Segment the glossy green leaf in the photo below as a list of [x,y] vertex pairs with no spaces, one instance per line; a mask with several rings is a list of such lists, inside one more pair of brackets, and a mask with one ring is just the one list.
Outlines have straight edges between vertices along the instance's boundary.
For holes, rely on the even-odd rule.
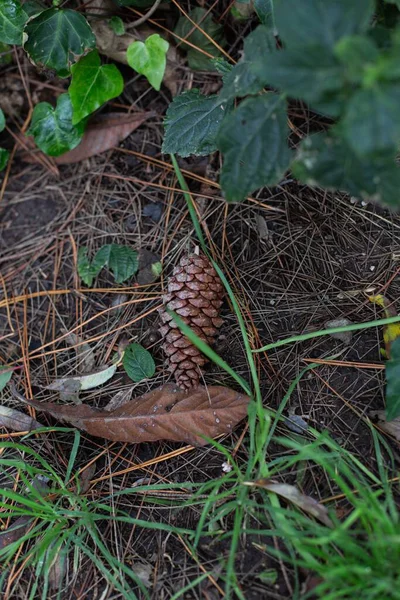
[[109,100],[118,96],[122,93],[124,85],[123,77],[117,67],[113,64],[102,65],[97,49],[82,58],[78,63],[71,68],[72,74],[72,80],[69,88],[69,92],[73,109],[73,123],[76,124],[96,110]]
[[[174,33],[180,37],[186,39],[193,45],[203,50],[214,57],[221,57],[221,52],[204,34],[201,30],[205,31],[209,37],[213,39],[219,46],[224,47],[226,44],[222,25],[214,21],[212,14],[203,8],[197,7],[188,13],[190,18],[194,23],[198,24],[199,28],[195,27],[192,22],[183,15],[178,21]],[[187,51],[189,67],[194,70],[215,70],[214,66],[209,58],[191,46],[178,40],[179,45]]]
[[125,32],[125,26],[123,21],[120,17],[116,16],[114,16],[109,19],[108,23],[111,28],[116,35],[119,36],[123,35]]
[[395,208],[400,206],[400,168],[395,164],[394,156],[387,156],[383,155],[372,160],[361,160],[342,139],[326,132],[321,132],[306,138],[300,145],[295,160],[292,165],[292,171],[295,177],[308,185],[319,186],[334,190],[340,189],[352,195],[365,200],[379,202]]
[[365,32],[368,28],[373,16],[375,5],[374,0],[274,0],[273,4],[274,10],[275,24],[280,38],[288,48],[305,47],[316,45],[332,48],[340,38],[358,33]]
[[151,378],[155,372],[155,364],[152,355],[138,343],[131,343],[126,349],[123,358],[123,367],[130,378],[135,382],[139,382],[145,379]]
[[53,70],[61,77],[68,77],[72,66],[85,54],[95,47],[96,39],[86,19],[76,10],[51,8],[42,12],[37,16],[27,22],[24,33],[27,37],[24,47],[32,61],[39,67]]
[[22,35],[25,24],[28,17],[19,0],[1,0],[0,5],[0,41],[7,44],[16,44],[18,45],[22,44]]
[[3,110],[0,107],[0,132],[2,132],[5,128],[6,122]]
[[168,42],[162,38],[157,34],[153,34],[146,39],[144,43],[139,41],[132,42],[127,50],[127,60],[129,65],[137,72],[145,76],[154,89],[159,90],[160,89],[166,66],[166,56],[169,46]]
[[236,97],[242,97],[248,95],[255,94],[262,90],[265,84],[265,77],[259,74],[267,61],[274,59],[268,55],[276,53],[276,42],[274,37],[267,27],[260,25],[250,34],[244,39],[244,49],[243,56],[240,61],[236,64],[224,78],[224,84],[220,95],[222,101]]
[[386,362],[386,379],[387,383],[386,388],[386,418],[388,422],[400,416],[400,338],[398,338],[391,344],[391,359]]
[[41,102],[34,107],[31,124],[27,134],[33,136],[36,144],[42,151],[51,156],[58,156],[76,147],[80,142],[83,136],[85,128],[85,123],[81,123],[77,125],[73,125],[72,120],[72,107],[70,98],[68,94],[63,94],[58,97],[56,108],[53,108],[48,102]]
[[287,126],[286,103],[280,96],[271,93],[265,95],[246,99],[230,114],[223,121],[217,136],[217,145],[223,156],[223,165],[220,182],[226,197],[227,201],[241,201],[251,192],[265,185],[276,185],[290,164],[291,153],[287,144],[288,130]]
[[193,89],[176,97],[169,106],[166,114],[165,127],[165,137],[162,149],[163,153],[176,153],[184,157],[194,154],[199,155],[206,155],[216,150],[216,136],[221,123],[227,112],[227,103],[221,103],[219,96],[203,96],[198,89]]
[[343,134],[351,148],[361,156],[371,155],[388,151],[393,151],[397,148],[400,137],[400,83],[379,83],[373,87],[360,90],[353,95],[347,106],[346,111],[341,123]]
[[0,367],[0,391],[2,391],[10,380],[13,374],[13,369],[9,367],[1,366]]
[[2,171],[6,166],[8,162],[10,156],[10,152],[7,150],[3,148],[0,148],[0,171]]

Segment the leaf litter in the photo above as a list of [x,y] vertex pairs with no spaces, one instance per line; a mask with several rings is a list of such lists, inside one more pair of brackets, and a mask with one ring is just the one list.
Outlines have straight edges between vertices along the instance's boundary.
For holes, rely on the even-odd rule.
[[[167,384],[134,399],[111,411],[100,410],[84,405],[58,405],[53,403],[24,399],[25,403],[49,414],[59,420],[64,421],[94,436],[111,440],[131,443],[152,442],[162,440],[181,442],[197,446],[208,444],[206,438],[214,438],[222,434],[230,433],[235,425],[246,417],[250,397],[223,386],[198,387],[187,391],[182,390],[171,384]],[[17,398],[22,399],[19,393]]]

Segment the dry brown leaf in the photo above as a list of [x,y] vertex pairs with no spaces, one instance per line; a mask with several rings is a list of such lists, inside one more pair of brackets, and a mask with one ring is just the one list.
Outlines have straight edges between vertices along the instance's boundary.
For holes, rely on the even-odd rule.
[[115,441],[135,443],[169,440],[195,445],[204,445],[208,442],[201,437],[215,438],[219,435],[231,432],[234,426],[246,416],[250,397],[223,386],[199,387],[185,392],[170,383],[133,400],[112,411],[98,410],[85,405],[74,406],[70,405],[63,406],[52,403],[41,403],[35,400],[25,400],[25,402],[39,410],[47,412],[57,419],[67,422],[91,435]]
[[14,409],[0,405],[0,426],[5,427],[14,431],[29,431],[43,427],[44,426],[30,416]]
[[117,112],[115,113],[107,113],[96,116],[96,119],[90,122],[80,143],[76,148],[56,158],[55,161],[57,165],[76,163],[84,160],[93,156],[98,155],[116,146],[125,139],[146,120],[154,115],[154,112],[147,112],[125,113]]
[[253,482],[245,482],[245,485],[260,487],[269,491],[273,492],[291,502],[329,527],[334,526],[328,515],[328,511],[326,507],[318,502],[313,498],[303,494],[293,485],[275,482],[268,479],[260,479]]

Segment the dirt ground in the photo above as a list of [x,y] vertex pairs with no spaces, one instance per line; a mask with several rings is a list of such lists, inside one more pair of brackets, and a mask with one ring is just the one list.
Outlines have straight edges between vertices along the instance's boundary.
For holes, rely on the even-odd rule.
[[[155,378],[135,385],[120,371],[107,385],[83,394],[83,402],[102,407],[122,389],[136,396],[168,381],[158,330],[160,324],[158,312],[166,279],[183,252],[196,246],[196,237],[168,157],[161,154],[162,120],[170,97],[167,91],[158,96],[141,80],[128,86],[119,102],[126,107],[156,111],[156,116],[141,126],[120,147],[79,164],[59,167],[59,177],[37,164],[26,164],[16,154],[0,207],[0,301],[6,301],[0,311],[0,362],[22,365],[17,384],[21,392],[39,400],[58,401],[58,396],[42,388],[58,377],[78,373],[82,360],[68,334],[72,332],[90,344],[98,366],[106,363],[122,337],[141,343],[151,351],[157,366]],[[400,218],[376,206],[358,203],[341,193],[332,194],[300,185],[289,176],[277,187],[254,193],[252,201],[227,206],[217,185],[219,158],[215,156],[180,160],[213,253],[231,283],[245,314],[254,348],[291,335],[322,329],[329,320],[345,317],[355,323],[383,316],[366,298],[371,292],[383,292],[398,307],[400,294]],[[331,338],[320,338],[257,355],[265,406],[277,408],[292,381],[310,361],[331,360],[306,374],[290,398],[287,413],[299,415],[319,431],[328,430],[333,438],[375,470],[372,440],[363,418],[370,410],[384,407],[379,333],[374,329],[355,333],[348,344]],[[88,495],[94,498],[131,486],[139,481],[202,482],[221,475],[224,456],[211,447],[181,452],[182,445],[165,442],[138,445],[113,443],[84,435],[76,467],[83,466],[97,456]],[[213,571],[214,582],[206,579],[184,597],[214,600],[221,597],[218,587],[221,560],[229,546],[205,537],[199,546],[200,565],[180,538],[166,533],[119,525],[104,528],[104,542],[128,564],[148,573],[151,598],[166,600],[205,570]],[[151,252],[160,257],[163,267],[162,279],[153,284],[116,286],[105,269],[89,290],[78,280],[76,265],[78,248],[87,246],[91,255],[103,245],[112,242]],[[262,551],[263,537],[254,535],[243,540],[235,567],[245,598],[289,598],[290,568],[272,586],[258,576],[272,567],[282,574],[282,565]],[[225,320],[215,349],[246,381],[251,379],[236,318],[227,300],[221,313]],[[130,504],[122,507],[135,517],[192,528],[198,523],[199,510],[195,507],[149,507],[133,496]],[[108,590],[96,567],[86,558],[80,566],[79,576],[69,582],[62,598],[121,598],[114,590]],[[50,445],[35,439],[35,446],[51,464],[66,464],[72,441],[71,435],[47,434]],[[309,469],[302,477],[301,490],[319,500],[334,493],[324,474]],[[219,77],[214,74],[189,73],[184,66],[178,76],[181,90],[196,86],[206,91],[218,85]],[[13,598],[24,598],[35,574],[26,569],[15,582]],[[207,384],[234,385],[226,374],[213,365],[205,373]],[[244,428],[241,424],[226,441],[228,448],[236,447]],[[295,106],[292,113],[304,130],[312,125],[312,116],[302,121]],[[239,444],[237,460],[246,462],[246,449]],[[42,423],[55,424],[52,418],[40,415]],[[6,398],[9,406],[18,406],[10,394]],[[221,527],[231,527],[229,515]]]

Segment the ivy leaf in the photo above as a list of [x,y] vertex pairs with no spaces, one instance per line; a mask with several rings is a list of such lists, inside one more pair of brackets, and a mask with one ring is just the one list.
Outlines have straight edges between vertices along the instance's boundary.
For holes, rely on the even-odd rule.
[[[222,47],[226,45],[226,41],[224,37],[223,28],[220,24],[215,22],[211,14],[205,8],[197,7],[188,13],[191,20],[190,22],[183,14],[178,21],[174,33],[181,38],[187,39],[191,44],[210,54],[214,57],[222,56],[220,50],[203,34],[201,30],[205,31],[218,45]],[[188,63],[190,68],[194,70],[215,70],[215,66],[211,62],[210,58],[187,44],[181,42],[182,46],[187,52]],[[199,25],[199,28],[195,27],[191,21]]]
[[7,44],[13,44],[22,45],[22,34],[27,18],[28,18],[19,0],[2,0],[0,4],[0,41]]
[[275,23],[280,37],[288,48],[309,47],[311,39],[313,44],[332,48],[340,38],[357,33],[361,33],[367,30],[372,19],[375,7],[375,0],[358,0],[354,1],[344,0],[274,0],[274,11]]
[[2,132],[5,128],[6,122],[3,110],[0,107],[0,132]]
[[367,89],[361,89],[354,94],[348,103],[346,111],[341,123],[343,134],[351,148],[361,156],[371,155],[397,149],[400,133],[400,114],[399,110],[400,96],[400,84],[396,83],[390,84],[380,83]]
[[323,47],[314,46],[305,48],[302,52],[288,49],[273,53],[269,60],[257,58],[252,68],[254,74],[263,84],[275,87],[291,96],[302,99],[310,103],[316,102],[328,92],[342,89],[344,68],[332,54]]
[[33,62],[39,67],[55,70],[59,77],[69,77],[72,65],[82,56],[95,47],[96,39],[86,19],[76,10],[51,8],[42,12],[37,16],[27,22],[24,33],[28,37],[23,46]]
[[123,367],[130,378],[135,382],[139,382],[145,379],[151,378],[155,372],[155,364],[152,355],[138,343],[131,343],[126,349],[123,358]]
[[60,95],[57,100],[57,104],[55,110],[48,102],[41,102],[34,107],[31,124],[27,134],[33,136],[36,144],[42,151],[51,156],[58,156],[76,147],[80,142],[83,136],[86,124],[82,122],[75,126],[72,121],[72,107],[69,95],[66,93]]
[[382,155],[373,159],[360,159],[341,137],[334,136],[330,133],[321,132],[307,137],[300,145],[292,169],[294,176],[308,185],[314,186],[318,185],[328,189],[343,190],[354,196],[367,200],[379,202],[395,208],[400,205],[399,191],[400,187],[400,168],[395,164],[394,156]]
[[2,391],[10,380],[13,374],[13,369],[8,367],[2,366],[0,366],[0,391]]
[[203,96],[198,89],[193,89],[176,97],[169,106],[166,114],[165,127],[165,137],[162,148],[163,153],[176,153],[183,157],[187,157],[191,154],[206,155],[216,150],[216,136],[221,123],[227,112],[227,103],[223,104],[218,96]]
[[140,41],[136,41],[129,45],[127,52],[127,59],[129,66],[139,73],[145,76],[154,89],[160,90],[162,80],[165,72],[166,64],[166,55],[169,47],[169,43],[157,34],[153,34],[146,39],[144,43]]
[[111,28],[116,35],[119,36],[123,35],[125,32],[125,26],[123,21],[120,17],[116,16],[112,16],[109,20],[108,23]]
[[261,25],[244,39],[244,51],[243,56],[240,61],[236,64],[224,78],[224,84],[220,95],[222,100],[224,100],[258,93],[265,85],[264,77],[259,75],[263,65],[272,58],[269,55],[276,52],[276,42],[274,37],[267,27]]
[[400,416],[400,338],[398,338],[391,344],[391,358],[388,362],[387,360],[385,369],[387,385],[386,388],[386,418],[388,422]]
[[289,165],[291,154],[287,144],[288,131],[287,127],[286,104],[282,97],[272,93],[265,95],[246,99],[229,115],[223,121],[217,136],[217,148],[222,152],[224,159],[220,182],[228,201],[241,201],[251,192],[263,186],[276,184],[280,179]]
[[0,65],[7,65],[12,63],[12,51],[11,47],[7,44],[0,42]]
[[96,110],[106,102],[111,99],[118,96],[122,93],[124,85],[123,77],[118,69],[114,64],[102,65],[97,50],[94,50],[84,57],[75,65],[71,67],[72,76],[72,80],[69,88],[69,92],[73,108],[73,116],[72,123],[76,124]]

